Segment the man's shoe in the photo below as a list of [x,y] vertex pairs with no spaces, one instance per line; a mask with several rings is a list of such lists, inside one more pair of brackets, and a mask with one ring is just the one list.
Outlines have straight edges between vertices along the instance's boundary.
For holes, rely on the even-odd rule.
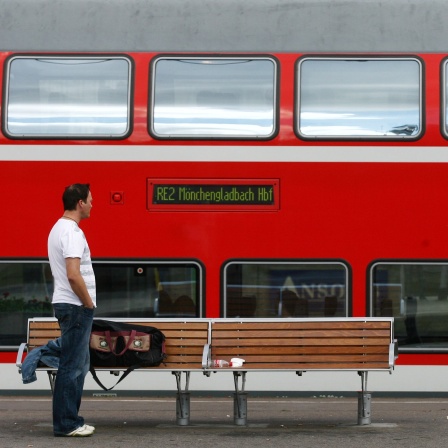
[[68,437],[86,437],[91,436],[94,432],[94,427],[86,425],[84,425],[67,434],[65,435]]

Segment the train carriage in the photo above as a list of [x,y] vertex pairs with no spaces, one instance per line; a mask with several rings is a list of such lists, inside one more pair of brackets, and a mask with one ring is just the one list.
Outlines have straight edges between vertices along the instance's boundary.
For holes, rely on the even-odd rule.
[[[408,391],[443,391],[448,349],[448,219],[445,204],[448,173],[448,41],[443,25],[448,14],[442,1],[378,1],[374,2],[257,0],[242,2],[193,1],[69,2],[0,1],[0,73],[2,85],[0,149],[0,183],[6,200],[0,226],[0,369],[7,371],[15,360],[16,347],[25,339],[27,317],[51,315],[52,279],[45,246],[51,225],[62,213],[60,198],[64,187],[73,182],[90,182],[94,199],[92,218],[82,223],[92,251],[98,291],[97,317],[292,317],[394,316],[400,352],[395,382],[379,383],[377,389]],[[429,386],[418,381],[421,374],[434,379]],[[292,382],[285,381],[285,391],[297,388]]]

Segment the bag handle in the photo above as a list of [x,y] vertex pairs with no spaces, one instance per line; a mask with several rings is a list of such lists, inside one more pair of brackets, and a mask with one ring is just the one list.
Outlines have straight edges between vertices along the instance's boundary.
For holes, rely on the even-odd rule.
[[[134,342],[137,331],[135,330],[131,330],[129,336],[129,338],[126,345],[123,350],[119,353],[116,353],[114,350],[111,338],[111,332],[109,331],[105,331],[105,334],[106,340],[110,348],[112,353],[117,356],[122,356],[129,348],[133,342]],[[120,336],[122,337],[122,334],[117,337],[117,341]]]

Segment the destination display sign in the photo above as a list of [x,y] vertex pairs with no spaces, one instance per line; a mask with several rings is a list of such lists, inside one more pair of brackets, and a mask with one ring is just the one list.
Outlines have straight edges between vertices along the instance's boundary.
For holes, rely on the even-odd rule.
[[272,210],[278,209],[278,180],[252,180],[246,179],[242,180],[198,179],[170,179],[148,179],[148,210],[155,210],[217,210]]

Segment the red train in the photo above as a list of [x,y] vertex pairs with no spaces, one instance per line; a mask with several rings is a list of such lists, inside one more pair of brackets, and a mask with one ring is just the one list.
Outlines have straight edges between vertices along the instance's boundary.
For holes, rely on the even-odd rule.
[[16,346],[24,340],[28,316],[51,315],[52,280],[47,259],[46,245],[49,228],[62,213],[61,193],[66,185],[76,182],[90,182],[94,201],[91,219],[82,223],[92,251],[98,291],[98,316],[299,317],[393,316],[400,350],[399,368],[446,366],[448,345],[448,214],[445,209],[448,173],[447,54],[440,52],[317,52],[245,51],[244,44],[241,51],[119,51],[3,51],[0,55],[2,90],[2,131],[0,137],[0,185],[6,195],[0,232],[3,237],[0,256],[0,363],[14,362]]

